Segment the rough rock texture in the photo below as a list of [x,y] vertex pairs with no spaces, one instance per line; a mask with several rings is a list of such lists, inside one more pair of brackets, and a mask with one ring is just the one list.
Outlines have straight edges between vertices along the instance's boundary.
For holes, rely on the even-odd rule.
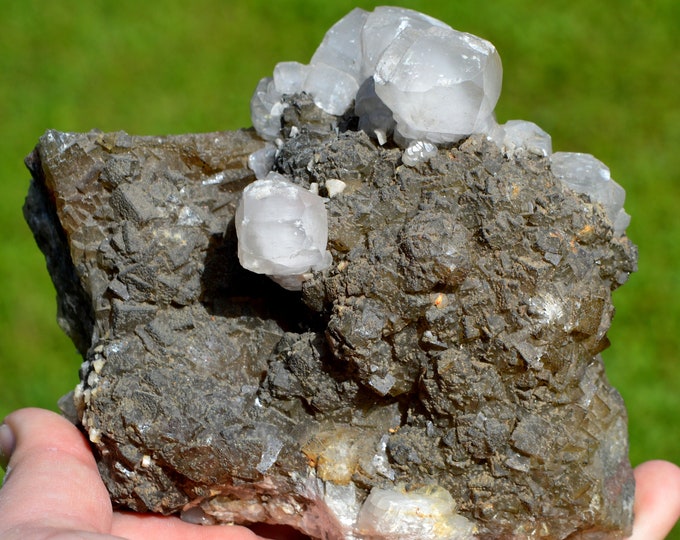
[[[304,186],[340,178],[348,187],[327,202],[332,266],[304,283],[302,292],[290,292],[239,267],[233,217],[241,189],[255,178],[246,167],[247,156],[264,144],[250,131],[167,137],[133,137],[123,133],[46,133],[26,163],[34,175],[24,212],[46,259],[59,294],[59,321],[85,358],[74,400],[78,419],[92,443],[114,504],[140,511],[175,513],[199,523],[264,521],[289,524],[316,538],[622,538],[630,531],[634,482],[628,459],[625,409],[619,394],[607,382],[600,357],[613,312],[610,293],[635,269],[636,250],[625,236],[615,237],[603,207],[569,190],[551,174],[546,157],[503,158],[496,146],[477,136],[440,151],[429,162],[405,167],[399,149],[378,146],[361,131],[316,135],[302,126],[300,135],[285,142],[275,166]],[[409,533],[380,530],[378,498],[386,492],[443,505]]]

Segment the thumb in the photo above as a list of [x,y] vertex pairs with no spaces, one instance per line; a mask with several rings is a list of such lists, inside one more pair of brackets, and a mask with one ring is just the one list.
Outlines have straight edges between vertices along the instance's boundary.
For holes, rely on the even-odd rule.
[[633,535],[628,540],[649,540],[665,538],[680,517],[680,467],[665,461],[656,460],[643,463],[635,468],[636,491],[635,498]]
[[0,492],[0,538],[5,532],[23,525],[29,525],[33,528],[73,529],[92,532],[104,532],[110,530],[112,515],[111,505],[87,441],[77,429],[65,419],[55,413],[39,409],[21,409],[7,416],[0,431],[0,445],[7,461],[7,474]]

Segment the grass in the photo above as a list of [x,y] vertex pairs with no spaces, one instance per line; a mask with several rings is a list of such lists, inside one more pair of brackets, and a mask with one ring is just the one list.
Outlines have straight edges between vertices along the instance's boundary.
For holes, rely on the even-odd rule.
[[[355,5],[370,9],[379,3],[366,1],[277,0],[207,0],[143,3],[131,0],[88,2],[69,0],[58,2],[0,0],[3,16],[0,25],[0,176],[1,180],[0,223],[4,240],[0,244],[0,417],[20,406],[54,407],[59,396],[75,386],[80,358],[55,323],[55,294],[20,210],[30,178],[21,161],[47,128],[72,131],[123,129],[134,134],[160,134],[233,129],[249,125],[248,100],[259,78],[270,74],[278,60],[307,61],[328,27]],[[618,312],[609,335],[613,346],[604,353],[610,379],[621,391],[629,407],[632,462],[662,457],[680,463],[680,445],[677,441],[680,389],[680,247],[680,171],[679,38],[680,4],[675,0],[604,0],[597,2],[518,0],[479,2],[471,0],[393,2],[424,11],[462,29],[490,39],[498,47],[505,67],[504,89],[497,111],[500,122],[514,117],[533,121],[552,134],[554,149],[592,153],[611,167],[613,177],[628,190],[627,210],[634,217],[628,233],[640,248],[639,272],[614,296]]]

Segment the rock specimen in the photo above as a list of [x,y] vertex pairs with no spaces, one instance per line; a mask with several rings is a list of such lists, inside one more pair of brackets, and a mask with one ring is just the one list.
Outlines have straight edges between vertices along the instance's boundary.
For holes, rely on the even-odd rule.
[[[396,123],[397,141],[362,124],[356,108],[324,110],[314,97],[293,86],[265,111],[266,93],[254,96],[256,126],[275,129],[274,146],[250,130],[166,137],[133,137],[121,132],[76,134],[47,131],[26,163],[34,176],[24,210],[58,290],[59,322],[83,355],[81,382],[72,395],[73,416],[89,437],[114,505],[134,510],[179,514],[187,521],[206,524],[267,522],[290,525],[318,539],[568,539],[622,538],[630,533],[634,485],[627,453],[626,414],[620,395],[608,384],[600,357],[613,313],[610,294],[635,270],[636,250],[624,233],[627,222],[621,193],[599,164],[581,156],[552,154],[549,136],[532,123],[485,124],[488,132],[453,140],[409,139]],[[310,190],[326,200],[327,246],[313,245],[320,261],[295,267],[297,292],[239,265],[238,251],[258,245],[270,256],[279,246],[267,246],[266,221],[252,242],[236,232],[252,214],[248,205],[237,212],[244,188],[257,180],[273,170],[298,190]],[[347,17],[361,26],[377,21],[357,10]],[[449,32],[424,15],[415,24]],[[400,13],[388,11],[386,30]],[[294,219],[286,226],[312,231]],[[281,275],[276,265],[265,272]]]
[[290,524],[317,538],[406,538],[597,537],[596,531],[619,538],[630,528],[633,482],[627,456],[625,409],[618,394],[607,384],[600,359],[612,313],[610,294],[634,270],[635,250],[625,236],[615,236],[603,207],[570,190],[551,173],[549,159],[535,156],[510,161],[482,137],[470,137],[461,146],[442,149],[426,163],[413,168],[401,165],[401,149],[379,147],[360,131],[318,137],[308,132],[283,145],[276,166],[306,185],[340,178],[348,187],[327,202],[332,267],[306,281],[301,293],[292,293],[238,265],[233,215],[242,189],[254,179],[246,167],[248,154],[263,145],[250,131],[161,138],[96,133],[82,134],[47,133],[28,160],[34,178],[26,205],[26,216],[46,257],[59,294],[59,320],[85,357],[75,398],[79,420],[91,439],[114,503],[137,511],[181,512],[186,519],[205,523],[265,521]]

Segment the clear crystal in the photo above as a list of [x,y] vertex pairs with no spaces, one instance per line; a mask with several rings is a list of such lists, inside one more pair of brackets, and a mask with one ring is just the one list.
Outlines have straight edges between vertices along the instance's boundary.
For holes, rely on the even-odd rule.
[[487,131],[500,92],[502,75],[500,59],[493,45],[485,40],[453,29],[441,21],[409,9],[390,7],[378,7],[371,14],[358,8],[352,11],[329,30],[307,66],[293,62],[281,63],[275,68],[273,85],[261,82],[256,91],[251,104],[253,124],[263,138],[272,140],[278,136],[283,108],[280,101],[282,94],[296,93],[301,90],[311,95],[315,104],[326,112],[338,116],[343,114],[354,104],[360,127],[384,144],[392,132],[396,121],[395,141],[405,148],[411,141],[420,139],[432,142],[454,142],[474,133]]
[[500,95],[502,70],[499,56],[492,44],[474,36],[443,27],[432,26],[425,30],[408,29],[402,32],[388,45],[377,64],[374,76],[376,94],[392,112],[397,123],[396,130],[405,140],[426,139],[435,142],[454,142],[479,130],[478,126],[486,121],[491,114]]
[[280,62],[275,67],[273,77],[276,90],[280,93],[289,95],[301,92],[305,81],[309,72],[309,66],[296,62]]
[[521,156],[527,153],[546,157],[552,155],[552,147],[551,136],[537,125],[532,122],[521,120],[511,120],[501,125],[495,125],[490,129],[483,131],[488,134],[489,139],[493,141],[507,157]]
[[321,43],[315,52],[310,62],[311,66],[322,64],[335,67],[353,77],[358,85],[365,77],[361,76],[363,56],[361,51],[362,47],[360,30],[364,25],[368,16],[367,12],[359,8],[355,8],[331,27],[326,33]]
[[413,166],[418,163],[427,161],[438,152],[437,147],[433,144],[426,141],[417,140],[419,141],[414,141],[403,151],[402,158],[403,163],[409,166]]
[[248,166],[254,173],[257,179],[264,179],[271,170],[274,164],[277,150],[275,145],[271,143],[267,143],[260,149],[250,154],[248,158]]
[[322,64],[311,65],[303,87],[303,90],[312,96],[316,105],[330,114],[341,115],[347,110],[352,103],[357,93],[359,86],[355,78],[351,75],[330,65]]
[[274,140],[279,134],[281,127],[282,99],[282,93],[277,91],[273,79],[269,77],[261,79],[251,99],[250,106],[253,125],[259,135],[266,140]]
[[387,6],[380,6],[369,14],[361,31],[363,59],[363,78],[373,77],[377,63],[388,46],[406,29],[425,30],[432,26],[438,26],[450,29],[446,24],[432,17],[409,9]]

